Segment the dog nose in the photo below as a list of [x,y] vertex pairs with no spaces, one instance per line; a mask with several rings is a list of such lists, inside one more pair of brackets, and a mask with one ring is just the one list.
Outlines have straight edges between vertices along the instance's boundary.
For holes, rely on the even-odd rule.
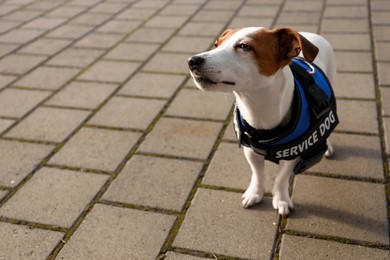
[[205,60],[203,57],[199,56],[193,56],[188,59],[188,64],[191,71],[198,69],[204,62]]

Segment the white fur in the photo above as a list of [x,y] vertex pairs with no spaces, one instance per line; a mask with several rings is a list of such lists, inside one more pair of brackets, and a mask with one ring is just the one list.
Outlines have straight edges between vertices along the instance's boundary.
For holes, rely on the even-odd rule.
[[[202,57],[206,60],[200,76],[198,71],[190,72],[196,84],[200,89],[214,91],[233,91],[237,104],[244,119],[253,127],[259,129],[272,129],[289,119],[294,87],[294,80],[290,69],[287,65],[271,76],[266,76],[260,73],[256,63],[254,62],[250,52],[240,52],[233,49],[238,43],[245,42],[247,35],[262,29],[261,27],[251,27],[242,29],[235,33],[217,48],[197,55]],[[264,157],[256,153],[250,148],[244,146],[244,153],[252,171],[252,177],[249,186],[242,197],[243,207],[247,208],[261,201],[264,194]],[[273,207],[282,215],[288,215],[294,207],[289,195],[289,179],[298,160],[283,161],[279,162],[278,174],[273,187]],[[299,33],[318,47],[320,51],[314,61],[327,75],[332,85],[335,78],[336,71],[334,55],[331,45],[321,36],[311,33]],[[208,84],[198,79],[205,76],[214,83]],[[333,153],[333,149],[330,144],[326,156],[330,157]]]

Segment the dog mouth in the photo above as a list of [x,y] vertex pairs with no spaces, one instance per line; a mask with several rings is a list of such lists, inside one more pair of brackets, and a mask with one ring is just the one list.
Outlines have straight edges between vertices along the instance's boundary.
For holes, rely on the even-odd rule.
[[197,82],[202,85],[215,85],[219,83],[225,84],[228,85],[234,85],[232,86],[236,85],[236,83],[231,81],[224,81],[218,82],[206,77],[194,77]]

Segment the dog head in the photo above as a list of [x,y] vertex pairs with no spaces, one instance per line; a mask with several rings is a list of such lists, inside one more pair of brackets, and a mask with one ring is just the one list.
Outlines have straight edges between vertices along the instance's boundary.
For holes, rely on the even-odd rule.
[[203,90],[226,91],[232,91],[243,90],[246,88],[254,88],[265,87],[269,85],[277,71],[289,64],[294,57],[298,56],[302,49],[304,58],[312,63],[318,52],[318,48],[311,43],[297,32],[290,28],[278,28],[273,30],[269,30],[261,27],[250,27],[239,29],[227,29],[215,43],[216,48],[212,50],[193,56],[188,59],[188,63],[191,75],[197,87]]

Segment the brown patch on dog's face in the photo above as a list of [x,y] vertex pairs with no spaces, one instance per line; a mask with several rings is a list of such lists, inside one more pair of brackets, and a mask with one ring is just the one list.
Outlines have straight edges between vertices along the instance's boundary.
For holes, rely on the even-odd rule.
[[217,47],[221,45],[225,41],[229,38],[236,32],[240,30],[241,29],[229,29],[225,30],[221,36],[216,40],[214,45],[216,46],[214,47]]

